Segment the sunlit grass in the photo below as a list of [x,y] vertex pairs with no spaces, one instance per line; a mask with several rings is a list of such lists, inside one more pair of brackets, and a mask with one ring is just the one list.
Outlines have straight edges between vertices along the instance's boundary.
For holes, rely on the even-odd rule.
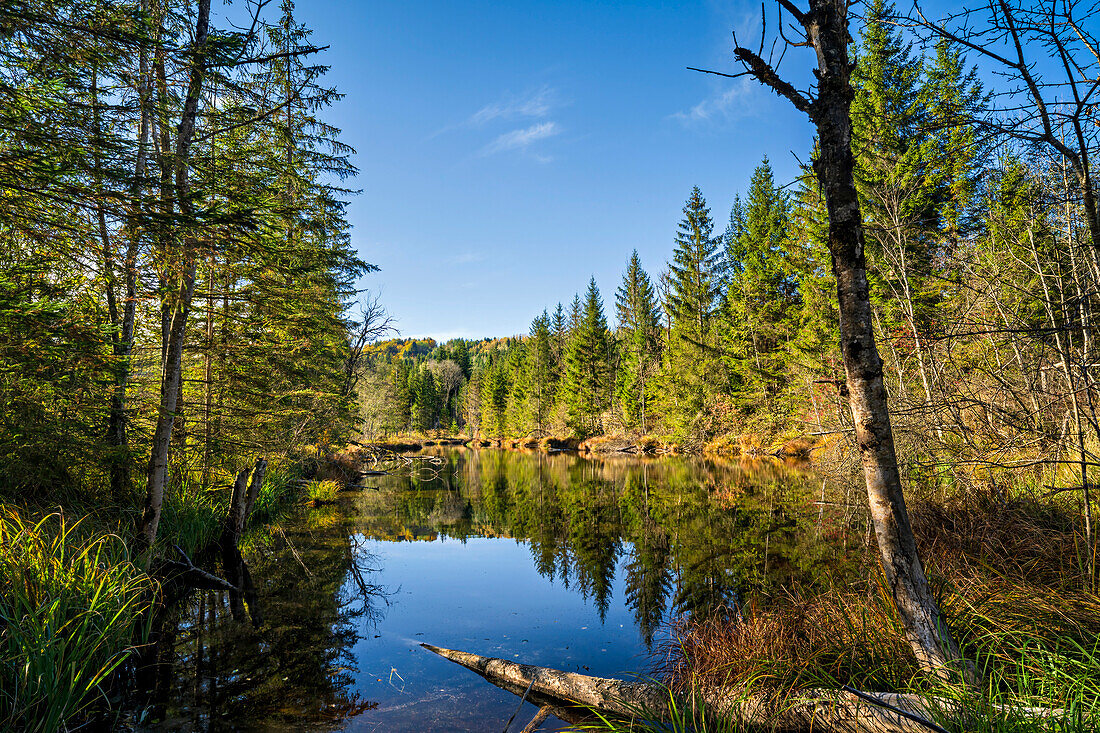
[[340,486],[336,481],[330,480],[323,480],[319,481],[311,481],[307,487],[307,494],[310,502],[317,506],[334,502],[337,500],[339,494]]
[[0,507],[0,728],[7,730],[57,731],[78,718],[105,692],[105,682],[133,650],[134,635],[142,636],[141,622],[152,599],[153,581],[132,564],[124,542],[115,535],[82,536],[81,522],[69,523],[60,512],[31,523],[10,509]]

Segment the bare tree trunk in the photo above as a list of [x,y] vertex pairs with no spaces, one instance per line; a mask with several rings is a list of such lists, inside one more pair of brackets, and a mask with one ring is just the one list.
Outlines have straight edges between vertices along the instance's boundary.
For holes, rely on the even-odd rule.
[[848,5],[844,0],[811,0],[808,12],[803,13],[787,0],[781,4],[805,29],[807,42],[817,54],[817,96],[812,101],[777,75],[770,65],[750,50],[739,46],[734,53],[756,78],[768,85],[810,117],[817,127],[821,154],[813,164],[824,193],[829,219],[829,245],[837,283],[841,340],[849,398],[885,578],[909,642],[924,671],[948,679],[960,671],[967,679],[976,680],[974,669],[965,663],[933,597],[919,559],[903,493],[892,434],[881,360],[875,344],[865,256],[862,217],[853,175],[852,130],[850,107],[854,95],[850,80]]
[[[121,316],[116,306],[110,307],[113,332],[112,352],[117,361],[111,391],[106,436],[114,454],[111,459],[110,480],[112,495],[120,496],[129,490],[131,482],[126,413],[127,393],[132,370],[130,360],[133,348],[136,316],[137,286],[137,259],[140,236],[136,220],[141,214],[143,206],[140,200],[143,193],[142,182],[146,175],[147,151],[151,129],[151,112],[152,78],[150,73],[148,43],[141,41],[138,56],[138,106],[139,120],[133,182],[130,189],[129,220],[123,228],[127,242],[123,263],[123,298]],[[108,277],[109,299],[114,300],[113,265],[105,263],[105,268],[113,273]],[[143,0],[141,7],[143,12],[150,12],[148,0]],[[152,20],[152,27],[159,31],[159,15]],[[101,234],[105,228],[105,221],[101,220]]]

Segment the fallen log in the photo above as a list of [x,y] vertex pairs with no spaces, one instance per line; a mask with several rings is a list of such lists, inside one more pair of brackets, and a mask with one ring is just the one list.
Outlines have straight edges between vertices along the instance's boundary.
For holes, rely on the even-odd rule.
[[[698,690],[694,699],[675,697],[663,685],[645,680],[631,681],[589,676],[422,644],[425,649],[476,672],[492,683],[516,694],[525,689],[545,700],[558,701],[562,707],[575,706],[616,718],[666,720],[671,717],[670,702],[681,712],[701,706],[710,714],[721,716],[743,725],[760,726],[770,730],[811,731],[818,733],[925,733],[945,730],[932,722],[937,712],[950,711],[954,703],[948,700],[909,694],[817,689],[800,691],[793,696],[725,688],[710,688]],[[1048,718],[1060,711],[1026,708],[1016,712],[1040,718]]]

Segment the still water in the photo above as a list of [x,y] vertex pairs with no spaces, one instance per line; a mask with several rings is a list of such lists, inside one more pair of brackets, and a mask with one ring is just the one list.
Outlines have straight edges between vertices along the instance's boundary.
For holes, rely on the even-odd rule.
[[[827,570],[834,576],[859,563],[852,515],[844,500],[807,468],[771,462],[727,463],[687,457],[586,459],[573,455],[449,449],[435,452],[442,461],[431,470],[368,479],[369,488],[344,494],[337,504],[304,510],[280,529],[252,540],[245,553],[257,596],[244,608],[214,590],[195,593],[166,626],[158,681],[140,727],[161,730],[500,731],[517,708],[519,698],[420,648],[420,642],[601,676],[645,675],[668,640],[671,620],[753,600],[766,603],[784,586],[817,584]],[[525,703],[511,729],[521,729],[537,710]],[[564,723],[550,719],[542,729],[560,730]]]

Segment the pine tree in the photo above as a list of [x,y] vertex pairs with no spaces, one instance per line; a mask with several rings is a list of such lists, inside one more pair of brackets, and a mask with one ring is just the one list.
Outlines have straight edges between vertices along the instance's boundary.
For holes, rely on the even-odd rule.
[[738,393],[742,394],[742,401],[756,401],[758,405],[769,404],[777,395],[783,382],[786,349],[794,328],[793,320],[797,317],[798,296],[797,283],[790,266],[790,208],[786,196],[775,184],[769,161],[765,158],[753,173],[744,209],[740,235],[732,251],[731,274],[725,313],[726,327],[722,330],[725,351]]
[[665,389],[665,411],[674,430],[684,435],[702,414],[707,401],[721,386],[713,329],[722,279],[722,253],[719,239],[713,236],[713,222],[700,190],[695,186],[683,210],[684,218],[678,226],[673,260],[669,265],[669,280],[666,307],[670,314],[671,327],[667,345],[667,361],[664,375]]
[[461,369],[465,379],[469,379],[471,374],[471,363],[467,344],[464,339],[459,339],[454,346],[453,359]]
[[828,248],[828,216],[819,181],[808,166],[800,178],[792,206],[790,252],[792,270],[797,273],[799,303],[796,330],[791,346],[792,388],[810,396],[816,424],[821,425],[821,406],[817,401],[818,383],[832,381],[844,377],[838,350],[839,338],[838,309],[836,298],[836,284],[831,268],[831,258]]
[[563,305],[559,302],[555,309],[551,326],[553,354],[555,367],[559,374],[562,370],[564,357],[566,348],[568,327],[566,322]]
[[569,344],[563,388],[569,423],[576,433],[583,436],[595,434],[601,432],[600,413],[608,407],[610,390],[609,371],[610,342],[602,301],[597,285],[593,277],[590,282],[577,324]]
[[507,435],[507,423],[506,414],[510,386],[505,369],[499,358],[490,360],[483,373],[481,381],[481,429],[484,436],[500,439]]
[[524,380],[526,384],[526,418],[540,436],[545,435],[553,403],[557,378],[553,356],[552,338],[550,330],[550,315],[545,311],[532,321],[524,369]]
[[440,408],[439,391],[431,370],[426,365],[422,365],[411,374],[412,394],[413,402],[412,409],[414,430],[426,431],[438,428]]
[[634,250],[616,297],[619,337],[623,358],[618,380],[618,392],[625,422],[628,427],[640,425],[644,432],[647,428],[648,380],[656,364],[660,345],[660,315],[653,286],[647,274],[642,267],[638,253]]
[[934,155],[933,165],[937,178],[939,217],[946,246],[951,249],[974,228],[976,212],[973,203],[984,168],[981,162],[987,156],[987,146],[979,139],[975,129],[968,121],[980,113],[987,100],[974,68],[966,69],[965,58],[961,50],[946,39],[938,39],[934,47],[932,59],[928,65],[922,90],[922,100],[926,110],[924,134],[931,136]]
[[740,251],[741,241],[745,225],[745,217],[744,206],[739,194],[737,194],[731,207],[730,216],[726,229],[722,236],[723,254],[722,272],[723,276],[720,295],[723,307],[731,279],[737,274],[742,258]]
[[682,328],[682,336],[701,344],[707,340],[716,310],[717,300],[720,294],[722,262],[718,239],[713,236],[713,222],[699,187],[694,187],[683,211],[685,217],[679,224],[673,258],[670,268],[673,280],[670,304],[675,323]]
[[571,303],[566,332],[566,340],[571,342],[575,336],[580,326],[583,316],[583,305],[579,294],[575,294],[574,298]]

